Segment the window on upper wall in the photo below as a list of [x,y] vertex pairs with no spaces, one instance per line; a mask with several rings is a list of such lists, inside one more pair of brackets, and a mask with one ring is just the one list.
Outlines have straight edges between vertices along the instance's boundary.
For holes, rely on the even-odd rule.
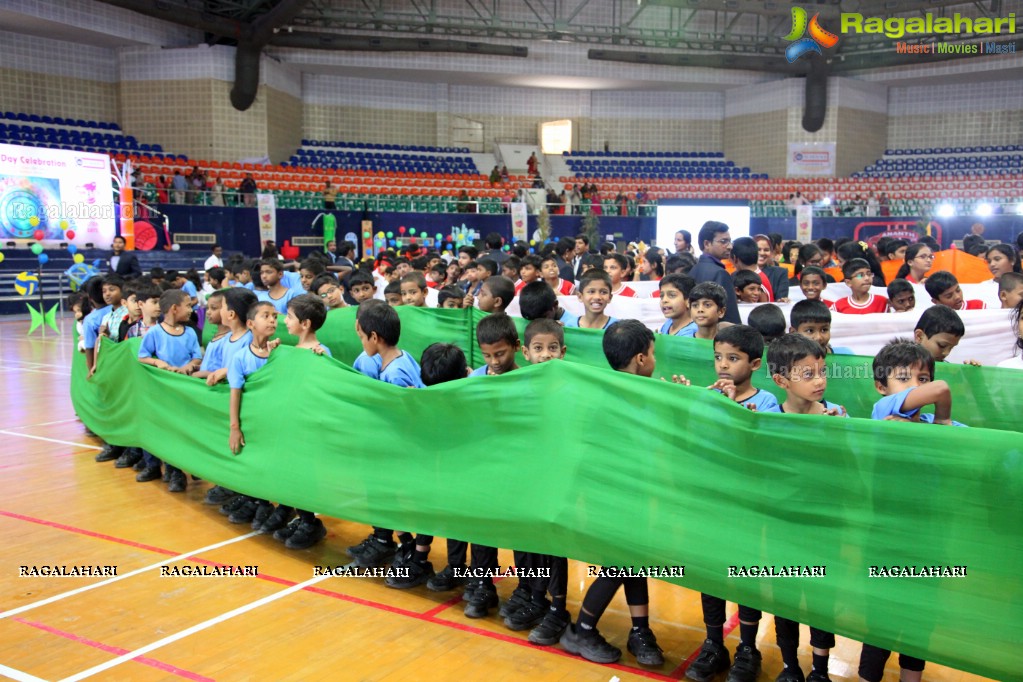
[[542,153],[559,155],[566,151],[572,151],[572,120],[560,120],[558,121],[545,122],[540,124],[540,144]]

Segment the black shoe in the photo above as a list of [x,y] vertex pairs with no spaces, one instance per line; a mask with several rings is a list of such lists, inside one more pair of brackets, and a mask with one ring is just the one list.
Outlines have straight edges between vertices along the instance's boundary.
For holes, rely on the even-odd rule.
[[831,682],[830,678],[827,673],[824,673],[814,670],[813,669],[807,678],[806,677],[806,682]]
[[207,491],[204,498],[204,504],[213,505],[218,505],[223,504],[237,495],[235,492],[221,486],[216,485]]
[[302,523],[302,519],[296,517],[290,523],[273,533],[273,538],[278,541],[283,543],[286,542]]
[[657,643],[655,635],[649,627],[642,628],[631,628],[627,646],[629,652],[633,654],[639,664],[647,666],[662,666],[664,662],[663,652]]
[[516,587],[511,596],[501,607],[498,614],[502,618],[507,618],[519,609],[531,604],[531,591],[523,587]]
[[[433,591],[441,592],[453,590],[466,582],[466,578],[456,576],[454,572],[454,568],[449,565],[444,568],[441,572],[437,573],[430,577],[426,584],[427,588]],[[459,569],[464,572],[466,568],[463,564]]]
[[116,460],[122,455],[122,449],[108,444],[95,456],[95,462],[104,462]]
[[434,573],[432,563],[428,562],[418,562],[413,560],[406,562],[400,566],[396,563],[393,567],[404,569],[404,574],[400,575],[390,576],[385,579],[385,585],[392,588],[399,589],[406,589],[418,586],[426,582]]
[[358,551],[354,551],[354,559],[357,566],[365,568],[382,566],[386,566],[394,561],[397,545],[393,541],[389,542],[382,542],[371,536],[360,545],[361,549]]
[[776,678],[774,682],[806,682],[804,675],[800,668],[784,668]]
[[414,562],[415,542],[413,541],[402,543],[398,545],[392,565],[396,567],[401,567]]
[[477,587],[481,583],[475,582],[468,582],[468,580],[465,584],[462,597],[462,601],[466,602],[470,602]]
[[137,448],[127,448],[124,452],[115,462],[115,468],[129,468],[134,466],[138,462],[142,460],[142,452]]
[[229,516],[242,506],[247,501],[252,499],[247,496],[239,494],[229,500],[218,508],[219,513],[226,516]]
[[255,499],[250,498],[246,498],[238,507],[231,511],[228,517],[229,522],[236,524],[246,524],[250,523],[254,517],[259,504]]
[[133,470],[137,472],[143,471],[147,468],[144,457],[141,457],[132,467]]
[[726,682],[755,682],[759,674],[761,667],[761,653],[756,649],[741,643],[736,651],[734,662],[728,675]]
[[268,533],[272,534],[279,530],[284,529],[295,514],[294,508],[286,505],[279,505],[259,527],[258,529],[260,533]]
[[696,682],[710,682],[718,673],[728,670],[731,661],[728,651],[720,644],[708,638],[702,646],[699,654],[686,671],[685,677]]
[[251,520],[251,527],[255,530],[259,530],[263,524],[267,521],[274,512],[275,508],[273,504],[267,501],[259,501],[255,511]]
[[621,655],[621,650],[606,641],[596,628],[589,630],[584,630],[571,623],[561,637],[560,642],[564,649],[570,653],[581,656],[585,659],[596,663],[607,664],[617,662]]
[[530,630],[541,623],[550,609],[550,603],[545,600],[539,603],[532,601],[514,610],[508,616],[504,617],[504,623],[510,630],[515,631]]
[[310,548],[315,545],[326,536],[326,530],[321,520],[316,518],[310,523],[300,523],[294,531],[287,539],[285,543],[286,548],[294,550],[302,550]]
[[375,535],[371,532],[370,535],[359,544],[347,547],[345,551],[349,557],[354,558],[366,551],[369,546],[369,543],[376,541]]
[[499,600],[495,586],[489,581],[474,584],[471,598],[466,603],[464,609],[464,615],[469,618],[485,618],[489,613],[489,609],[498,607]]
[[168,481],[168,492],[174,493],[183,492],[186,490],[187,484],[187,480],[185,474],[179,470],[174,470],[170,475]]
[[136,482],[147,482],[160,479],[162,475],[160,467],[149,467],[142,470],[136,477]]
[[571,622],[566,613],[566,618],[561,618],[553,608],[547,611],[541,623],[531,630],[528,637],[528,641],[534,644],[546,646],[552,646],[558,643]]

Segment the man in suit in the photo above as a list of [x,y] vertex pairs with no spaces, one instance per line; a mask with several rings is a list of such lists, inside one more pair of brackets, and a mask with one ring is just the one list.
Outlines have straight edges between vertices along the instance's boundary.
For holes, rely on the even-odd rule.
[[487,249],[480,257],[483,258],[488,258],[496,262],[500,268],[509,258],[509,254],[502,250],[504,241],[500,234],[496,232],[491,232],[485,236],[485,242]]
[[580,271],[583,258],[589,251],[589,238],[584,234],[579,234],[574,237],[575,243],[575,247],[574,256],[571,264],[573,269],[573,273],[576,280],[578,280],[581,274]]
[[576,281],[572,263],[576,247],[576,240],[567,236],[558,241],[555,247],[555,251],[557,258],[557,264],[559,268],[559,277],[564,280],[572,282]]
[[698,243],[702,251],[697,263],[689,273],[696,283],[707,282],[714,282],[722,286],[726,292],[726,312],[723,320],[737,324],[741,324],[732,278],[727,271],[722,261],[731,255],[731,239],[728,225],[717,221],[706,221],[698,233]]
[[113,253],[109,261],[109,272],[118,275],[127,280],[137,278],[142,276],[142,270],[138,261],[137,257],[134,253],[125,251],[126,242],[122,236],[116,236],[113,240],[112,247]]

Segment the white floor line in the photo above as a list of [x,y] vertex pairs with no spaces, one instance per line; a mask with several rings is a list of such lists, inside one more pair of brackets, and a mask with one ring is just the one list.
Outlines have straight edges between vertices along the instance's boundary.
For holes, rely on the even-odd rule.
[[210,619],[179,632],[156,641],[123,655],[61,680],[61,682],[76,682],[90,677],[155,650],[242,614],[292,594],[331,577],[329,574],[315,577]]
[[68,370],[70,367],[65,364],[56,365],[58,364],[43,363],[19,360],[12,360],[8,359],[4,362],[15,362],[24,365],[28,365],[32,367],[44,367]]
[[70,377],[72,372],[57,372],[26,367],[6,367],[4,371],[11,372],[27,372],[48,374],[52,375]]
[[7,428],[16,430],[47,426],[66,423],[70,422],[79,421],[77,417],[47,422]]
[[0,430],[0,434],[20,437],[30,439],[54,443],[96,450],[102,450],[103,448],[98,446],[49,438],[45,437],[19,433],[7,430]]
[[0,613],[0,620],[12,616],[101,587],[135,576],[158,567],[170,564],[187,558],[250,538],[259,534],[257,531],[181,554],[147,566],[98,582],[55,595],[51,597]]
[[47,682],[45,679],[37,677],[19,670],[0,664],[0,675],[2,675],[18,682]]

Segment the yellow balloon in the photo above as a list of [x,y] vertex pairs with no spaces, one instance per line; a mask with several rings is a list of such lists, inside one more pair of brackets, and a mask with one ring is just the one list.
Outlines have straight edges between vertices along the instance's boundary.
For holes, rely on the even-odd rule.
[[60,228],[65,231],[70,227],[69,223],[66,219],[62,219],[59,224]]
[[0,254],[0,263],[2,263],[3,262],[5,257],[3,253],[1,251]]
[[84,261],[84,257],[81,253],[78,253],[74,254],[73,259],[74,263],[79,264],[83,263]]
[[40,221],[38,217],[36,216],[31,216],[29,219],[29,224],[33,227],[35,227],[39,225]]

